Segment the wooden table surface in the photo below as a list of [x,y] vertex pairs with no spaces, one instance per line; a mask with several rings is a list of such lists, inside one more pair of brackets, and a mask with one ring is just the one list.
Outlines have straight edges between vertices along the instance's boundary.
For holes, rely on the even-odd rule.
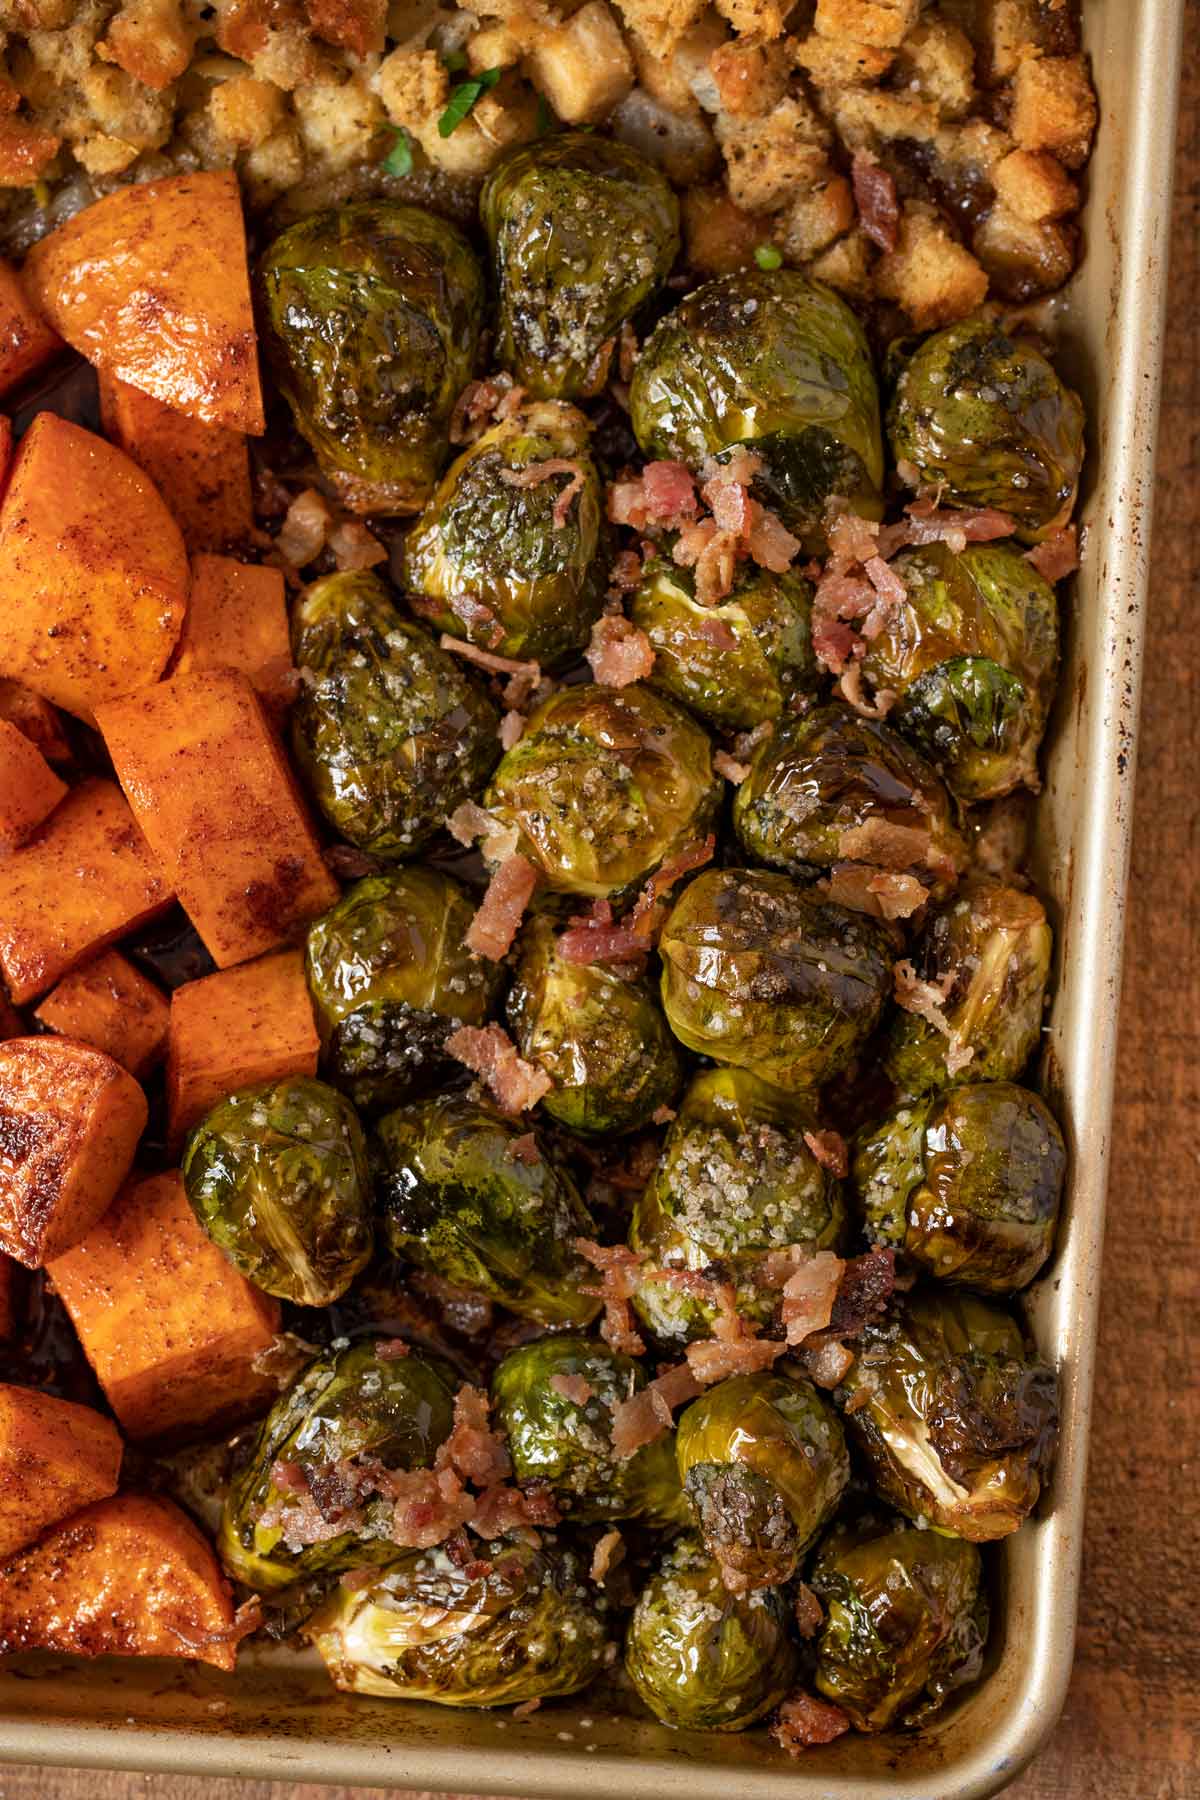
[[[1008,1791],[1008,1800],[1200,1800],[1200,1503],[1197,1498],[1200,1397],[1194,1359],[1200,1326],[1200,1055],[1200,547],[1200,0],[1191,0],[1173,237],[1172,294],[1159,460],[1150,613],[1152,643],[1145,677],[1122,1020],[1122,1043],[1093,1435],[1087,1537],[1075,1675],[1063,1718],[1047,1750]],[[0,1767],[0,1800],[383,1800],[385,1791]],[[434,1800],[389,1789],[388,1800]]]

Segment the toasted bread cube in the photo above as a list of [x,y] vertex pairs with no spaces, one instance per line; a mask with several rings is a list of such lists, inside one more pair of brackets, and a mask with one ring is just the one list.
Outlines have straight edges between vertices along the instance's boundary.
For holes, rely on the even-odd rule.
[[898,55],[897,72],[904,84],[913,88],[934,105],[944,119],[960,118],[970,109],[975,97],[974,68],[974,49],[967,35],[950,21],[934,16],[926,16],[917,23],[901,45]]
[[146,836],[168,872],[179,897],[218,966],[229,967],[297,938],[307,921],[333,904],[340,890],[322,859],[320,846],[282,750],[247,677],[230,670],[196,670],[99,709],[98,721],[118,774]]
[[776,217],[774,240],[790,263],[805,263],[817,256],[842,234],[853,226],[857,217],[853,193],[849,182],[827,165],[822,177],[806,191],[798,191],[789,206]]
[[666,56],[706,10],[708,0],[616,0],[617,8],[629,29],[643,39],[655,56]]
[[1077,232],[1073,226],[1052,220],[1029,221],[1018,216],[1002,203],[997,203],[981,221],[973,237],[973,249],[990,277],[993,289],[1001,298],[1019,303],[1056,290],[1070,277],[1076,262]]
[[819,90],[864,86],[881,80],[895,61],[895,51],[845,38],[826,37],[814,32],[794,44],[792,51],[794,61],[804,69],[813,85]]
[[719,46],[712,52],[709,65],[722,111],[738,115],[759,116],[769,112],[783,100],[787,87],[788,63],[783,45],[749,40],[733,40]]
[[793,0],[715,0],[716,9],[733,27],[737,33],[747,36],[754,35],[768,40],[782,37],[788,14],[793,10]]
[[995,172],[995,183],[998,201],[1011,213],[1020,219],[1035,223],[1058,219],[1076,210],[1080,196],[1075,183],[1055,157],[1047,152],[1016,149],[1001,161]]
[[179,986],[171,997],[167,1060],[168,1144],[177,1153],[187,1132],[220,1101],[240,1088],[294,1076],[314,1076],[318,1067],[319,1039],[305,976],[303,956],[299,951],[286,951]]
[[898,47],[917,21],[921,0],[817,0],[815,31],[830,38],[847,38],[857,42],[888,48]]
[[140,1081],[165,1055],[170,1003],[160,989],[117,951],[108,951],[67,974],[36,1010],[35,1017],[52,1031],[76,1039],[105,1052]]
[[965,316],[983,303],[988,287],[987,275],[971,252],[956,241],[933,208],[911,202],[903,207],[896,250],[882,256],[875,271],[878,294],[897,303],[909,316],[918,330],[930,330]]
[[0,262],[0,396],[4,396],[25,381],[55,356],[63,347],[61,340],[40,315],[27,296],[18,273],[7,262]]
[[770,221],[745,212],[736,206],[722,187],[693,188],[682,195],[682,219],[686,258],[692,268],[703,274],[720,275],[736,272],[750,262],[756,248],[770,239]]
[[237,1650],[232,1595],[209,1545],[193,1522],[173,1503],[156,1497],[123,1493],[84,1508],[0,1567],[0,1655],[39,1648],[78,1656],[125,1655],[194,1658],[228,1671],[235,1667]]
[[1085,57],[1079,56],[1027,58],[1018,65],[1013,78],[1012,135],[1022,149],[1049,151],[1069,168],[1079,168],[1087,161],[1097,120],[1097,105]]
[[7,1557],[35,1539],[47,1528],[94,1501],[104,1499],[116,1491],[123,1452],[121,1437],[110,1420],[91,1408],[49,1396],[39,1390],[0,1383],[0,1556]]
[[56,775],[35,745],[14,725],[0,718],[0,855],[12,851],[28,839],[56,807],[67,792],[66,784]]
[[812,262],[810,272],[848,298],[865,301],[871,298],[873,290],[872,277],[875,249],[862,231],[855,229],[839,239]]
[[254,528],[248,439],[242,434],[177,411],[110,374],[99,373],[101,419],[105,435],[128,455],[156,485],[180,528],[188,551],[219,551],[249,542]]
[[262,698],[271,706],[281,705],[286,696],[286,677],[291,668],[288,620],[283,573],[278,568],[240,563],[228,557],[204,554],[193,557],[191,594],[188,613],[172,673],[178,675],[216,667],[232,668],[246,675]]
[[32,742],[50,763],[68,762],[71,752],[59,713],[48,701],[20,683],[7,678],[0,678],[0,719],[12,724]]
[[[639,86],[650,96],[676,113],[694,113],[699,105],[709,112],[716,112],[722,104],[719,88],[710,65],[718,52],[730,43],[728,27],[715,13],[708,13],[692,26],[667,54],[661,56],[636,31],[629,34]],[[769,52],[772,61],[786,68],[786,53],[782,46],[772,46]]]
[[908,139],[918,143],[932,143],[942,129],[936,109],[916,93],[851,88],[834,91],[826,97],[829,112],[846,147],[852,150],[865,147],[873,150],[895,139]]
[[827,163],[828,132],[810,106],[800,98],[786,98],[764,118],[720,113],[716,120],[716,133],[726,157],[728,189],[734,204],[748,212],[775,212],[787,204],[797,189],[808,189],[824,173]]
[[559,28],[542,31],[527,58],[530,78],[563,121],[574,124],[596,122],[603,118],[629,93],[634,81],[633,62],[616,21],[605,0],[590,0]]
[[70,792],[31,841],[8,858],[0,859],[0,971],[17,1006],[45,992],[68,970],[163,911],[174,898],[116,783],[96,779],[84,782]]

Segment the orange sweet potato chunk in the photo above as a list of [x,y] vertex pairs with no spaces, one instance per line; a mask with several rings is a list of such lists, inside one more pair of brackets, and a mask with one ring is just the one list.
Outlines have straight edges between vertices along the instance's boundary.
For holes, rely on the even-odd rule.
[[179,1149],[187,1132],[221,1100],[239,1088],[294,1076],[313,1076],[318,1072],[319,1040],[300,951],[285,951],[182,985],[172,993],[167,1054],[168,1144],[173,1153]]
[[163,992],[118,952],[110,950],[65,975],[37,1009],[35,1017],[53,1032],[77,1039],[105,1052],[140,1081],[161,1059],[165,1052],[170,1006]]
[[171,1501],[145,1495],[121,1494],[86,1507],[0,1566],[0,1655],[39,1648],[81,1656],[120,1655],[196,1658],[228,1671],[235,1667],[237,1637],[231,1593],[210,1547],[194,1523]]
[[148,475],[170,506],[189,551],[217,551],[249,541],[253,528],[249,451],[245,435],[183,414],[111,375],[101,372],[99,382],[101,418],[106,436],[119,447]]
[[97,718],[117,773],[142,828],[217,966],[230,967],[296,938],[310,919],[332,905],[339,893],[280,746],[247,676],[228,670],[198,670],[99,709]]
[[7,415],[0,415],[0,489],[7,479],[12,459],[13,447],[13,436],[12,423]]
[[41,317],[29,299],[17,271],[5,262],[0,262],[0,396],[5,395],[25,381],[55,356],[62,347],[60,338]]
[[91,779],[72,789],[32,840],[11,856],[0,860],[0,970],[12,1001],[19,1006],[45,992],[70,969],[164,910],[174,897],[118,786],[110,781]]
[[27,289],[51,325],[72,346],[96,366],[189,416],[242,433],[261,434],[264,424],[241,197],[236,176],[228,171],[184,174],[121,188],[85,209],[34,246],[25,265]]
[[115,1493],[123,1454],[122,1438],[110,1420],[91,1408],[46,1395],[38,1390],[0,1383],[0,1556],[6,1557],[38,1537],[47,1528],[90,1503]]
[[124,453],[95,434],[45,411],[36,417],[18,450],[0,514],[0,674],[20,680],[47,699],[88,720],[97,705],[155,682],[165,669],[182,629],[190,573],[181,533],[154,486]]
[[193,558],[189,609],[172,673],[181,674],[216,667],[233,668],[248,676],[255,689],[270,707],[282,704],[286,696],[286,678],[292,667],[283,571],[269,566],[245,564],[224,556],[200,554]]
[[28,839],[56,807],[67,791],[66,784],[56,775],[38,749],[16,726],[0,718],[0,855],[12,851]]
[[48,701],[20,683],[6,678],[0,678],[0,719],[17,727],[40,751],[50,763],[62,763],[70,760],[71,752],[60,715]]
[[63,1038],[44,1036],[11,1039],[0,1045],[0,1250],[32,1269],[43,1265],[78,1243],[107,1209],[129,1171],[149,1113],[141,1086],[112,1058],[86,1044]]

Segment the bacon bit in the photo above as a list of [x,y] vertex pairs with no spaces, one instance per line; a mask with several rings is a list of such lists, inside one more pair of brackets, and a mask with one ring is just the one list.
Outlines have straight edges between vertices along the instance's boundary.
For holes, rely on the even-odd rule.
[[783,1286],[780,1314],[788,1345],[800,1346],[811,1334],[829,1327],[836,1297],[845,1266],[841,1258],[828,1251],[820,1251],[796,1267]]
[[872,1317],[886,1305],[895,1288],[895,1251],[888,1248],[874,1250],[844,1263],[827,1333],[828,1337],[838,1341],[860,1335]]
[[712,616],[706,616],[697,625],[697,635],[717,649],[724,652],[732,652],[737,650],[737,637],[731,627],[725,620]]
[[851,862],[841,862],[833,865],[828,877],[813,885],[836,904],[888,922],[911,917],[929,900],[928,891],[916,876],[873,868],[868,865]]
[[824,1610],[816,1594],[802,1580],[795,1583],[794,1602],[794,1615],[800,1636],[806,1640],[814,1637],[822,1625],[824,1618]]
[[[475,596],[467,593],[454,593],[448,600],[449,608],[465,627],[482,641],[485,648],[494,650],[504,637],[503,627],[492,610]],[[409,596],[410,609],[432,620],[438,617],[442,609],[442,603],[420,595]]]
[[327,542],[339,571],[349,571],[369,568],[388,560],[389,551],[359,520],[346,519],[337,524],[328,536]]
[[557,952],[567,962],[586,965],[601,961],[623,962],[639,960],[647,954],[646,940],[628,925],[614,923],[611,905],[607,900],[595,900],[587,915],[577,915],[560,935],[557,942]]
[[649,677],[654,667],[654,651],[647,635],[619,613],[603,615],[594,625],[585,657],[598,683],[615,688],[621,688]]
[[1055,583],[1066,578],[1080,567],[1080,560],[1077,527],[1072,524],[1057,529],[1039,545],[1024,553],[1024,557],[1046,581]]
[[405,1359],[410,1355],[410,1347],[406,1341],[397,1337],[377,1340],[374,1347],[374,1354],[378,1360],[387,1362]]
[[613,1410],[611,1441],[615,1455],[622,1460],[626,1460],[647,1444],[657,1441],[672,1425],[671,1409],[659,1390],[650,1384],[618,1403]]
[[685,1352],[688,1367],[701,1387],[710,1386],[734,1374],[750,1374],[772,1366],[786,1350],[786,1344],[762,1339],[753,1327],[737,1313],[732,1283],[700,1277],[708,1282],[708,1297],[719,1307],[712,1338],[689,1344]]
[[475,1511],[475,1498],[467,1492],[452,1469],[392,1472],[387,1497],[394,1503],[386,1537],[401,1548],[432,1548],[467,1524]]
[[373,1584],[380,1572],[378,1566],[363,1565],[344,1572],[339,1579],[339,1585],[344,1591],[357,1592]]
[[652,1123],[658,1126],[666,1125],[674,1120],[677,1116],[675,1109],[665,1104],[657,1107],[651,1117]]
[[540,665],[534,661],[523,661],[499,656],[470,643],[443,632],[439,638],[440,647],[471,662],[491,673],[530,676],[536,681],[540,679],[541,673]]
[[713,755],[713,768],[733,785],[738,786],[747,778],[750,772],[750,765],[736,760],[723,750],[718,750]]
[[541,1699],[536,1697],[513,1706],[512,1715],[513,1719],[523,1719],[530,1716],[541,1707]]
[[[905,506],[908,523],[889,528],[892,532],[904,532],[900,543],[917,545],[943,541],[956,553],[961,553],[968,542],[988,542],[1011,536],[1017,525],[1012,516],[997,509],[988,507],[973,509],[945,509],[938,505],[936,496],[921,497]],[[884,552],[881,544],[881,554],[895,554],[890,544]]]
[[828,1339],[802,1351],[800,1355],[807,1373],[817,1386],[831,1390],[839,1386],[854,1363],[855,1355],[845,1345],[833,1339]]
[[504,1113],[514,1116],[535,1106],[551,1088],[551,1080],[543,1071],[521,1057],[512,1041],[502,1027],[494,1023],[482,1028],[461,1026],[446,1039],[445,1051],[481,1078]]
[[838,854],[843,860],[869,863],[881,868],[899,871],[928,865],[932,848],[929,827],[901,825],[875,814],[855,826],[845,828],[838,834],[837,845]]
[[518,470],[507,468],[500,469],[500,479],[505,485],[518,489],[528,489],[536,487],[558,474],[568,474],[571,478],[555,499],[552,520],[554,529],[560,529],[565,525],[573,497],[584,488],[585,479],[584,472],[577,461],[565,458],[553,458],[530,464]]
[[651,461],[637,474],[627,472],[609,486],[607,508],[610,521],[640,531],[650,528],[680,529],[697,516],[698,508],[694,477],[683,463],[668,461]]
[[496,415],[501,402],[515,395],[523,398],[523,390],[515,387],[511,375],[501,372],[489,378],[468,383],[456,401],[450,420],[449,441],[456,445],[466,445],[477,441],[491,420]]
[[296,1461],[278,1459],[272,1464],[271,1475],[271,1483],[282,1492],[296,1494],[307,1494],[309,1490],[308,1480],[301,1465]]
[[775,513],[760,506],[751,527],[747,542],[747,548],[751,558],[757,565],[777,574],[783,574],[791,567],[802,547],[799,539],[786,529]]
[[848,565],[854,563],[863,564],[878,553],[878,542],[881,528],[879,524],[853,512],[844,499],[838,496],[830,496],[825,503],[824,518],[826,537],[832,558]]
[[275,540],[277,552],[291,568],[298,569],[313,561],[325,546],[332,523],[332,513],[323,495],[314,488],[306,488],[290,503],[282,527]]
[[549,1377],[549,1386],[562,1397],[583,1408],[594,1396],[594,1390],[582,1375],[557,1372]]
[[498,962],[510,949],[537,883],[537,871],[526,858],[514,852],[501,861],[492,876],[485,894],[465,934],[464,943],[470,951]]
[[596,1585],[603,1586],[608,1574],[624,1561],[625,1549],[621,1533],[614,1528],[610,1528],[600,1537],[594,1548],[590,1568],[590,1578]]
[[461,1477],[482,1489],[506,1478],[511,1472],[512,1465],[501,1438],[489,1425],[490,1401],[485,1391],[465,1382],[455,1394],[452,1431],[435,1454],[435,1467],[451,1467]]
[[634,592],[640,586],[644,572],[643,562],[637,551],[627,549],[619,552],[613,562],[609,577],[610,590],[620,594]]
[[514,747],[523,736],[527,721],[521,711],[509,710],[502,717],[498,730],[498,735],[502,748],[506,751]]
[[[697,601],[702,605],[714,605],[726,598],[732,589],[736,570],[737,538],[731,533],[715,531],[707,540],[697,557],[694,568],[694,590]],[[683,541],[681,537],[676,546],[676,560]]]
[[659,904],[684,876],[704,866],[712,859],[715,849],[715,834],[710,833],[704,839],[693,841],[674,856],[666,859],[647,881],[639,895],[630,914],[630,926],[643,942],[653,937],[658,920]]
[[852,661],[841,676],[838,686],[843,698],[861,716],[877,720],[885,719],[898,698],[896,692],[886,689],[877,689],[873,701],[867,701],[863,692],[861,666]]
[[846,1415],[852,1415],[871,1403],[872,1393],[868,1386],[857,1387],[846,1401],[843,1410]]
[[844,1138],[835,1130],[804,1132],[804,1141],[818,1164],[839,1178],[845,1178],[848,1172],[848,1149]]
[[510,1159],[531,1167],[540,1161],[541,1157],[536,1138],[531,1131],[517,1138],[510,1144],[508,1152]]
[[864,235],[886,253],[894,252],[897,246],[900,210],[895,181],[889,172],[883,168],[865,151],[859,150],[854,155],[851,172],[855,203]]
[[601,1276],[600,1283],[580,1290],[597,1296],[603,1301],[604,1317],[600,1329],[601,1335],[612,1348],[630,1355],[642,1355],[646,1346],[635,1328],[630,1301],[636,1289],[641,1267],[640,1258],[625,1245],[602,1246],[591,1240],[580,1237],[573,1240],[575,1249]]
[[[907,589],[902,579],[881,557],[874,555],[867,558],[863,565],[868,578],[880,599],[890,606],[903,605],[907,599]],[[863,633],[869,640],[879,635],[885,621],[883,609],[876,607],[864,622]]]
[[268,1346],[253,1357],[251,1367],[254,1372],[275,1381],[281,1390],[289,1387],[303,1368],[318,1354],[317,1347],[290,1331],[276,1333]]
[[332,873],[341,879],[354,881],[379,872],[383,865],[375,858],[355,847],[347,844],[334,844],[323,851],[323,860]]
[[683,1361],[660,1372],[650,1384],[665,1401],[672,1411],[696,1398],[702,1390],[687,1362]]
[[904,959],[896,963],[893,972],[893,989],[896,1002],[904,1011],[923,1019],[948,1039],[945,1065],[949,1076],[957,1075],[973,1060],[974,1052],[951,1023],[943,1008],[953,987],[955,977],[949,972],[936,983],[920,979],[911,960]]
[[787,1753],[794,1757],[800,1756],[807,1747],[830,1743],[850,1729],[848,1716],[839,1707],[817,1699],[806,1693],[799,1691],[780,1706],[776,1721],[770,1728],[770,1733]]

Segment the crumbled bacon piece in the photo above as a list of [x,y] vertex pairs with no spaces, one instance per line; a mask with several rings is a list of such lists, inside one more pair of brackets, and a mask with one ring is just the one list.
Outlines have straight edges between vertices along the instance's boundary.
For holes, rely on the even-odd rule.
[[618,612],[602,616],[592,628],[591,637],[585,656],[597,682],[610,687],[621,688],[649,677],[654,667],[654,651],[646,634]]
[[840,677],[838,685],[843,698],[861,716],[878,720],[885,719],[899,697],[891,689],[876,689],[873,700],[868,701],[863,693],[861,665],[856,661],[851,661]]
[[541,676],[540,665],[536,662],[502,657],[480,647],[446,633],[442,633],[439,640],[441,648],[472,662],[490,673],[529,676],[536,682]]
[[750,767],[748,763],[738,761],[723,750],[717,750],[712,757],[714,769],[733,785],[738,786],[747,778],[750,772]]
[[1025,558],[1045,580],[1054,583],[1064,579],[1080,567],[1077,527],[1072,524],[1057,529],[1041,543],[1025,553]]
[[432,1548],[471,1521],[475,1509],[475,1498],[465,1488],[452,1469],[444,1468],[394,1472],[389,1495],[393,1503],[387,1535],[390,1541],[404,1548]]
[[855,1362],[854,1353],[845,1345],[833,1339],[827,1339],[801,1351],[800,1358],[810,1378],[818,1386],[831,1390],[840,1385]]
[[682,463],[669,461],[651,461],[637,474],[627,472],[610,485],[608,493],[608,517],[613,523],[641,531],[652,527],[679,530],[696,517],[698,506],[693,475]]
[[541,1704],[540,1698],[534,1697],[513,1707],[511,1716],[515,1719],[524,1719],[540,1708]]
[[408,1357],[410,1353],[410,1347],[406,1340],[396,1337],[376,1340],[374,1350],[377,1360],[386,1362],[390,1361],[401,1360]]
[[275,540],[278,553],[291,568],[298,569],[313,561],[324,548],[332,522],[332,515],[326,498],[316,489],[309,488],[302,491],[289,505],[282,527]]
[[368,529],[360,520],[348,519],[338,523],[329,534],[327,541],[339,571],[351,571],[369,568],[388,560],[389,551]]
[[845,1178],[848,1172],[848,1149],[844,1138],[835,1130],[805,1131],[804,1141],[818,1164],[840,1178]]
[[850,862],[841,862],[833,865],[828,877],[815,885],[837,904],[885,921],[910,918],[928,899],[928,891],[915,875],[873,868],[868,865]]
[[904,544],[917,545],[943,541],[957,554],[970,542],[988,542],[1012,536],[1016,523],[1012,516],[995,508],[949,509],[940,507],[935,495],[921,497],[906,505],[906,522],[885,529],[881,534],[881,554],[891,555]]
[[557,1372],[549,1377],[549,1386],[560,1396],[578,1406],[583,1407],[593,1398],[594,1390],[583,1375]]
[[616,1404],[613,1410],[611,1437],[614,1452],[619,1459],[625,1460],[647,1444],[655,1441],[671,1428],[672,1418],[671,1409],[661,1392],[652,1383]]
[[786,529],[775,513],[759,505],[752,522],[745,545],[751,558],[757,565],[779,575],[788,571],[802,548],[800,541]]
[[672,1122],[677,1116],[676,1110],[668,1105],[663,1104],[656,1108],[651,1117],[651,1121],[654,1125],[661,1126]]
[[607,900],[596,900],[588,914],[575,917],[560,935],[557,944],[558,954],[567,962],[585,965],[597,962],[635,962],[643,958],[647,951],[647,940],[626,923],[614,923],[611,905]]
[[672,1411],[694,1399],[702,1391],[686,1360],[660,1371],[651,1384],[666,1402]]
[[688,1345],[685,1354],[688,1367],[701,1387],[711,1386],[733,1374],[750,1374],[772,1366],[787,1347],[784,1343],[761,1339],[752,1325],[738,1315],[732,1283],[708,1280],[708,1298],[716,1303],[718,1310],[711,1339],[694,1342]]
[[455,1394],[452,1430],[435,1454],[435,1467],[450,1467],[463,1479],[482,1489],[507,1478],[512,1466],[501,1437],[488,1425],[490,1405],[487,1393],[465,1382]]
[[503,859],[493,873],[484,897],[465,934],[464,943],[470,951],[494,961],[500,960],[510,949],[537,883],[537,871],[526,858],[514,852]]
[[737,648],[737,638],[731,627],[725,620],[710,616],[701,620],[697,626],[697,635],[717,649],[726,652],[734,652]]
[[653,936],[659,914],[659,904],[684,876],[704,866],[712,859],[715,849],[715,835],[710,833],[703,839],[693,841],[674,856],[667,858],[649,878],[639,895],[630,914],[630,927],[644,941]]
[[502,717],[498,731],[498,735],[503,749],[506,751],[514,747],[520,740],[523,735],[527,721],[521,711],[509,710]]
[[856,825],[841,829],[837,839],[837,852],[844,860],[868,863],[898,871],[929,864],[931,849],[931,834],[928,826],[914,826],[902,825],[878,815],[873,815]]
[[480,1077],[504,1112],[515,1115],[536,1105],[552,1085],[549,1077],[540,1069],[521,1058],[507,1033],[495,1023],[483,1028],[461,1026],[446,1039],[445,1048],[448,1054]]
[[900,217],[900,207],[894,178],[864,150],[858,150],[853,157],[851,172],[854,199],[863,233],[885,253],[894,252],[897,246]]
[[581,1237],[574,1239],[574,1247],[601,1275],[600,1283],[582,1290],[601,1298],[605,1310],[600,1334],[612,1348],[631,1355],[644,1354],[645,1345],[634,1325],[630,1301],[636,1289],[641,1266],[640,1258],[625,1245],[602,1246],[591,1240]]
[[796,1266],[783,1287],[780,1315],[788,1343],[794,1346],[802,1344],[810,1334],[828,1327],[845,1264],[830,1251],[821,1251]]
[[512,395],[523,397],[523,390],[515,387],[511,375],[501,372],[489,378],[468,383],[456,401],[450,420],[449,439],[452,444],[465,445],[476,442],[497,412],[501,402]]
[[597,1586],[604,1586],[608,1573],[624,1561],[624,1542],[620,1532],[614,1528],[609,1528],[599,1539],[594,1548],[590,1568],[590,1578]]
[[869,1321],[887,1304],[895,1288],[895,1252],[888,1248],[873,1250],[846,1262],[843,1268],[827,1333],[830,1338],[839,1340],[860,1335]]
[[802,1638],[809,1639],[816,1635],[824,1620],[824,1610],[818,1597],[808,1585],[802,1581],[796,1581],[793,1604],[797,1629]]
[[584,489],[585,473],[577,461],[561,457],[530,464],[520,469],[502,468],[499,479],[507,486],[523,489],[535,487],[559,474],[568,474],[571,478],[556,497],[552,515],[552,525],[555,531],[564,527],[575,495]]
[[531,1131],[517,1138],[509,1145],[508,1154],[512,1160],[531,1166],[541,1160],[537,1140]]
[[830,1743],[850,1729],[849,1719],[840,1708],[803,1692],[797,1692],[780,1706],[776,1721],[770,1728],[770,1734],[790,1756],[800,1756],[807,1747]]

